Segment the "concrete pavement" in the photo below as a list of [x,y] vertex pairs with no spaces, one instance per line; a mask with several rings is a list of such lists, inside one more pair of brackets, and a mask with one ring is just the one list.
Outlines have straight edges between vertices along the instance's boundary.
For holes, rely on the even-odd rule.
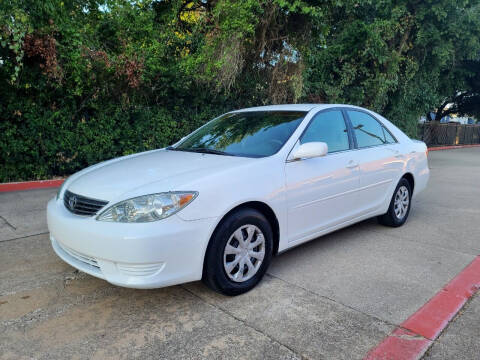
[[[56,193],[55,189],[0,193],[0,334],[0,359],[35,358],[165,358],[196,359],[200,358],[289,359],[303,358],[320,359],[360,359],[399,324],[420,307],[480,253],[480,186],[480,148],[430,152],[431,181],[428,189],[415,200],[408,222],[402,228],[392,229],[378,225],[375,220],[369,220],[318,239],[276,257],[260,286],[247,294],[232,298],[213,293],[199,282],[155,290],[135,290],[119,288],[75,270],[58,259],[50,248],[45,219],[45,203]],[[466,307],[464,312],[435,343],[426,356],[434,359],[446,358],[471,359],[471,353],[456,351],[469,343],[473,351],[478,350],[478,327],[474,320],[478,318],[477,296]],[[455,327],[457,320],[465,322]]]

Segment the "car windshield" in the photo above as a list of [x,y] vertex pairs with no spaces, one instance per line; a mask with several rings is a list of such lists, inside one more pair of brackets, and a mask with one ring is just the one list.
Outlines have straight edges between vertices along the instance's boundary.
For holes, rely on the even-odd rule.
[[252,111],[226,114],[210,122],[190,135],[175,147],[170,147],[169,150],[200,152],[222,155],[253,157],[264,157],[276,154],[289,138],[306,115],[306,112],[294,111]]

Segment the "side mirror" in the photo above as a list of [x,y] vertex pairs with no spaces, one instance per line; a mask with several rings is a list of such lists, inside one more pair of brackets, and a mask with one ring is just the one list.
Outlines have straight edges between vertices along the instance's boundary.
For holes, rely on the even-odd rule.
[[324,156],[328,153],[328,145],[323,142],[309,142],[302,144],[297,148],[293,154],[293,159],[297,160],[300,159],[305,159]]

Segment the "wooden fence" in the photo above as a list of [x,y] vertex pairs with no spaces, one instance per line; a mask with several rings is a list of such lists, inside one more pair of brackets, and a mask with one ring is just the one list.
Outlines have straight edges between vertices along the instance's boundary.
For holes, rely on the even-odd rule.
[[480,144],[480,124],[470,125],[464,125],[456,123],[449,123],[445,124],[437,123],[425,123],[419,125],[418,136],[429,146],[454,145],[461,145]]

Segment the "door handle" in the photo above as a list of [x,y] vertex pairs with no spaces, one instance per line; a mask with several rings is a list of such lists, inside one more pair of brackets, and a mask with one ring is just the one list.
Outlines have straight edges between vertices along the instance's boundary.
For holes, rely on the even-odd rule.
[[346,167],[349,169],[351,169],[355,168],[359,166],[360,165],[352,160],[350,161],[349,161]]
[[400,152],[399,150],[395,150],[394,153],[394,157],[398,158],[402,158],[403,156]]

